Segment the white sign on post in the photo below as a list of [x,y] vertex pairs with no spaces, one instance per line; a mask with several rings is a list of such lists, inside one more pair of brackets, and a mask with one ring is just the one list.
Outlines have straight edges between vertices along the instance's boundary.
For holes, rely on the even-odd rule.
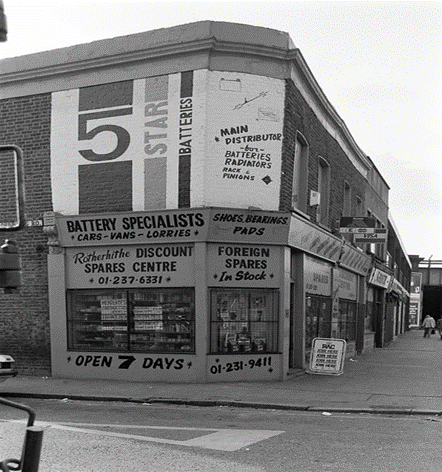
[[316,374],[335,375],[339,375],[343,373],[343,369],[346,349],[346,341],[341,339],[325,338],[315,338],[312,343],[312,347],[310,361],[310,366],[308,373]]

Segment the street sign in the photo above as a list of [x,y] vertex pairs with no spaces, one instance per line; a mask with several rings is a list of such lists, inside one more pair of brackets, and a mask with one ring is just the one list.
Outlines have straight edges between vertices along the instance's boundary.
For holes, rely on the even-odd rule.
[[344,229],[355,228],[375,228],[376,224],[376,219],[372,217],[341,217],[339,223],[340,228],[340,232],[345,232]]
[[330,375],[339,375],[343,373],[343,369],[346,349],[346,341],[341,339],[325,338],[315,338],[312,343],[312,347],[310,361],[310,367],[307,373]]
[[379,244],[387,242],[387,228],[372,228],[375,230],[371,233],[361,234],[356,234],[354,242],[357,243],[368,243]]
[[340,230],[340,233],[362,234],[367,234],[374,233],[376,228],[372,228],[354,227],[340,227],[339,232]]

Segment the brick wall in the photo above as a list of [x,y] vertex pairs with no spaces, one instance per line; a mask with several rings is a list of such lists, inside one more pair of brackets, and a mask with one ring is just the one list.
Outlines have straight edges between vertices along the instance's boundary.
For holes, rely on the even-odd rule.
[[121,162],[110,162],[94,164],[88,164],[79,166],[79,186],[82,190],[79,200],[79,213],[92,213],[116,211],[132,211],[132,161],[123,161]]
[[[12,355],[15,359],[20,373],[27,375],[50,375],[50,343],[47,275],[47,238],[43,233],[42,227],[26,227],[18,232],[0,234],[1,241],[7,238],[16,240],[22,258],[23,286],[16,294],[4,294],[0,288],[0,351]],[[26,219],[30,220],[42,218],[43,213],[52,209],[50,182],[50,93],[12,99],[0,100],[0,144],[16,144],[22,148],[24,157],[25,190],[26,194],[25,211]],[[11,156],[6,156],[2,153],[2,164],[0,174],[0,182],[10,188],[13,181],[12,164]],[[11,202],[0,200],[6,209],[0,217],[0,221],[9,220],[3,214],[11,211]]]
[[[329,220],[325,226],[331,229],[336,227],[335,223],[342,215],[344,188],[344,181],[348,182],[352,188],[351,197],[351,208],[352,214],[356,215],[356,198],[359,197],[364,202],[366,181],[351,162],[335,139],[327,132],[305,100],[296,88],[291,80],[287,80],[285,112],[282,173],[282,181],[280,199],[280,211],[290,211],[293,173],[293,160],[296,135],[297,131],[301,133],[308,143],[309,147],[308,180],[307,190],[309,195],[310,190],[318,190],[318,173],[319,157],[324,158],[330,165],[331,171],[330,194],[330,205]],[[307,213],[313,222],[316,222],[316,207],[307,206]]]

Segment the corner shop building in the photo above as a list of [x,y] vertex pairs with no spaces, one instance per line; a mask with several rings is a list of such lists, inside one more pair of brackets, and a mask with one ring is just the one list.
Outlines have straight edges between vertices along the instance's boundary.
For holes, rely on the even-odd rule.
[[[361,308],[358,302],[368,268],[366,257],[349,247],[343,247],[341,241],[286,213],[222,208],[197,209],[126,213],[108,213],[66,217],[46,214],[45,231],[50,235],[52,251],[49,257],[49,292],[50,296],[52,363],[53,375],[63,377],[188,382],[246,380],[282,380],[289,378],[291,367],[301,366],[307,353],[304,342],[296,343],[293,333],[302,329],[302,318],[296,318],[294,299],[299,300],[297,310],[303,310],[305,304],[317,299],[322,303],[333,304],[333,290],[357,311]],[[300,241],[317,256],[324,247],[329,261],[303,253]],[[340,256],[343,264],[338,267],[330,262]]]
[[[304,367],[313,335],[350,338],[350,350],[363,349],[363,309],[365,302],[365,278],[371,261],[362,252],[313,222],[317,208],[307,206],[307,170],[300,166],[298,209],[291,211],[292,176],[282,141],[289,143],[287,102],[296,92],[304,101],[300,111],[321,127],[324,154],[339,144],[338,152],[345,155],[345,177],[361,183],[369,165],[338,122],[331,122],[332,108],[312,91],[314,80],[286,34],[267,29],[221,23],[203,22],[29,56],[26,61],[8,60],[1,96],[14,112],[29,98],[33,114],[40,105],[41,147],[35,152],[35,142],[23,145],[29,169],[35,156],[48,167],[33,168],[28,180],[47,178],[50,165],[50,204],[31,192],[27,210],[29,218],[44,217],[43,233],[31,226],[23,245],[32,245],[36,238],[49,237],[48,293],[38,292],[34,298],[49,305],[51,374],[55,376],[168,381],[200,381],[288,379],[291,369]],[[10,141],[19,143],[14,134],[23,121],[21,114],[12,125]],[[25,281],[34,275],[24,267]]]

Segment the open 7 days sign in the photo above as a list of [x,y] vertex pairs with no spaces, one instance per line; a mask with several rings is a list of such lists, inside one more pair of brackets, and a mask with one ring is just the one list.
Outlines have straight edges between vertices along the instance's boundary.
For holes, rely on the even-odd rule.
[[310,362],[310,366],[308,373],[316,374],[335,375],[339,375],[343,373],[344,360],[346,349],[346,340],[327,338],[313,338]]

